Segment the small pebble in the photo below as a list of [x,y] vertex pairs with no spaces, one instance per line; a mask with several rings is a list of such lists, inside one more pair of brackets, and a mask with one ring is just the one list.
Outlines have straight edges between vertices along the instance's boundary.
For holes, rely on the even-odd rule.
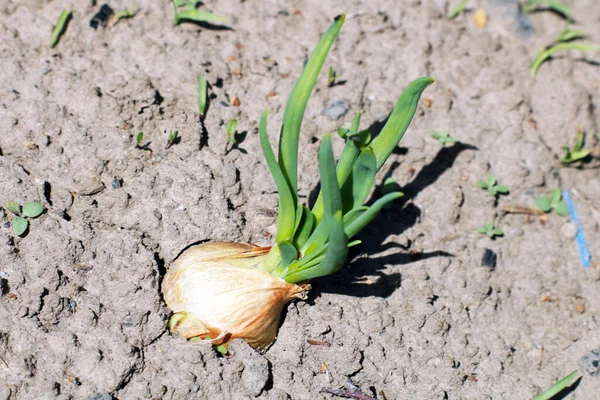
[[338,100],[325,108],[321,113],[321,115],[324,115],[336,120],[341,118],[345,116],[350,110],[350,106],[348,100]]
[[600,376],[600,348],[597,348],[582,357],[579,362],[579,366],[586,372],[592,376],[597,377],[595,376]]
[[497,259],[497,253],[496,253],[492,250],[488,248],[485,248],[484,251],[481,263],[481,266],[486,267],[493,269],[496,267]]
[[572,222],[567,222],[561,226],[560,231],[561,236],[566,239],[571,240],[575,238],[577,234],[577,230],[576,225]]
[[487,25],[488,20],[487,15],[487,14],[483,8],[479,8],[475,13],[473,16],[473,20],[476,25],[481,28],[485,28]]
[[123,181],[122,179],[115,176],[114,175],[112,182],[112,187],[113,189],[117,189],[122,187]]

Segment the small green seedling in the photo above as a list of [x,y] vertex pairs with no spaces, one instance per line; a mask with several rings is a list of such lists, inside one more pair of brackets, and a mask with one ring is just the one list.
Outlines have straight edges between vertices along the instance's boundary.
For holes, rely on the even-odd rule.
[[574,43],[571,42],[567,43],[561,43],[541,51],[537,54],[532,64],[531,69],[531,75],[534,76],[536,75],[538,70],[542,63],[548,59],[555,53],[559,51],[573,49],[571,50],[594,51],[600,51],[600,46],[598,46],[582,43]]
[[67,9],[64,9],[59,17],[55,26],[52,33],[50,44],[51,48],[55,47],[59,40],[61,36],[65,31],[71,16],[71,12]]
[[469,0],[462,0],[452,9],[448,15],[448,19],[452,20],[453,19],[457,17],[464,9],[468,1]]
[[453,138],[449,135],[447,131],[443,131],[438,133],[437,132],[433,132],[432,131],[431,136],[437,140],[443,145],[448,144],[452,144],[456,142],[456,139]]
[[27,218],[35,218],[42,214],[44,207],[38,202],[26,202],[21,209],[21,207],[19,204],[12,200],[6,204],[6,209],[15,215],[12,221],[12,227],[13,233],[19,236],[23,235],[26,231],[29,225]]
[[567,164],[582,160],[589,156],[593,150],[587,149],[583,149],[584,141],[584,136],[582,132],[578,132],[576,136],[575,142],[573,148],[569,148],[568,146],[563,146],[562,149],[565,153],[565,154],[561,160],[561,162]]
[[555,396],[561,392],[571,384],[579,371],[576,370],[571,373],[558,381],[548,389],[534,398],[533,400],[551,400]]
[[174,0],[173,3],[175,16],[174,17],[174,25],[178,25],[179,23],[188,21],[193,22],[220,22],[227,21],[227,18],[208,11],[201,10],[197,10],[196,7],[199,2],[195,1],[181,0]]
[[580,39],[584,37],[584,32],[576,29],[572,29],[569,27],[569,23],[567,23],[565,27],[559,36],[557,37],[556,41],[562,43],[571,41],[576,39]]
[[523,7],[523,12],[529,12],[533,10],[538,6],[545,6],[552,10],[561,15],[568,20],[572,20],[572,10],[568,6],[564,5],[559,2],[555,0],[527,0]]
[[166,149],[168,149],[173,145],[179,143],[180,139],[180,138],[178,135],[178,131],[176,130],[172,131],[170,131],[168,141],[166,147]]
[[566,203],[562,199],[562,195],[560,189],[554,189],[549,196],[542,196],[536,199],[535,204],[536,208],[546,213],[548,213],[553,210],[558,214],[562,216],[569,216],[570,214],[569,209]]
[[493,223],[489,223],[484,226],[480,227],[477,228],[477,232],[482,233],[480,234],[485,234],[491,238],[493,239],[498,236],[503,236],[504,234],[502,230],[498,228],[495,227]]
[[236,143],[235,135],[237,128],[238,123],[237,119],[233,119],[228,122],[227,127],[227,142],[230,143]]
[[328,70],[328,86],[331,87],[335,86],[338,82],[339,78],[343,75],[342,74],[338,74],[337,71],[334,70],[332,66],[330,66]]
[[509,190],[506,186],[502,185],[498,185],[495,177],[490,174],[486,180],[477,182],[477,185],[481,188],[487,190],[492,196],[496,196],[502,194],[508,194]]
[[144,135],[142,131],[140,131],[136,136],[136,147],[140,148],[144,147],[143,144]]
[[114,26],[122,19],[127,19],[131,18],[135,15],[136,9],[137,11],[136,6],[135,2],[134,2],[131,8],[119,11],[115,14],[115,21],[113,22],[113,26]]
[[197,79],[198,99],[198,111],[201,117],[204,118],[206,109],[207,101],[207,83],[205,77],[201,74],[199,74]]

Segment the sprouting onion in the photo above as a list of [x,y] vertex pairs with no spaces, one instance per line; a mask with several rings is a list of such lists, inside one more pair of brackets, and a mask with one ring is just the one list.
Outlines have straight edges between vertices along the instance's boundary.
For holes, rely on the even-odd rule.
[[388,193],[370,206],[365,205],[377,172],[395,148],[410,124],[422,92],[434,81],[428,77],[416,79],[404,90],[381,133],[373,139],[368,131],[359,129],[360,113],[355,117],[349,129],[341,129],[337,132],[345,141],[345,147],[336,164],[333,154],[331,136],[326,134],[319,149],[318,159],[321,185],[321,191],[312,209],[300,203],[297,193],[297,167],[298,147],[301,124],[308,101],[326,57],[344,22],[345,14],[337,17],[321,38],[290,95],[284,114],[277,159],[268,140],[267,127],[268,110],[262,116],[259,128],[260,143],[279,194],[279,210],[277,231],[273,247],[258,247],[250,244],[214,242],[194,246],[183,252],[170,268],[164,279],[162,288],[165,301],[174,313],[169,322],[170,331],[216,346],[226,346],[234,338],[242,338],[256,349],[265,349],[275,340],[282,310],[285,304],[295,298],[304,299],[310,288],[307,282],[315,278],[333,274],[344,265],[349,248],[361,242],[352,238],[374,219],[385,205],[402,196],[400,192]]

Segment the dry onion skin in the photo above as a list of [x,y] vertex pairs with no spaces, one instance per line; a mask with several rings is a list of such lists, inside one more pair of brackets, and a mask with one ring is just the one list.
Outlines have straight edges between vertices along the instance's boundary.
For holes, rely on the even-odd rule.
[[321,38],[293,89],[285,109],[279,142],[278,159],[269,143],[266,129],[268,110],[261,117],[259,133],[262,150],[279,194],[279,208],[277,232],[273,247],[260,247],[246,243],[214,242],[193,246],[182,253],[170,267],[163,280],[162,289],[165,302],[174,313],[169,322],[169,330],[192,340],[200,340],[218,347],[224,353],[230,341],[239,337],[258,350],[268,348],[276,338],[283,307],[293,299],[305,299],[310,288],[309,280],[337,272],[344,264],[349,248],[361,242],[352,238],[379,214],[385,205],[402,196],[400,192],[390,193],[365,206],[377,173],[405,133],[414,115],[421,94],[434,80],[428,77],[418,78],[408,85],[400,97],[385,126],[376,138],[372,139],[369,131],[359,129],[360,113],[355,116],[349,129],[340,128],[337,133],[345,142],[345,147],[336,164],[332,151],[331,136],[326,133],[320,147],[318,156],[321,191],[312,209],[300,203],[297,193],[297,163],[300,129],[305,109],[327,55],[345,20],[345,15],[339,15]]

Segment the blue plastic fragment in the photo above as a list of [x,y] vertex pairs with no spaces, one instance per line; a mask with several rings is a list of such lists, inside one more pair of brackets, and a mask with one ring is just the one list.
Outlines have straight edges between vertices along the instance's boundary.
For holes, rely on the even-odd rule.
[[577,230],[576,238],[576,242],[578,246],[580,256],[582,265],[585,268],[589,267],[591,259],[591,254],[585,237],[583,232],[582,225],[573,203],[570,197],[570,193],[566,190],[562,192],[563,198],[569,209],[571,218],[575,225]]

